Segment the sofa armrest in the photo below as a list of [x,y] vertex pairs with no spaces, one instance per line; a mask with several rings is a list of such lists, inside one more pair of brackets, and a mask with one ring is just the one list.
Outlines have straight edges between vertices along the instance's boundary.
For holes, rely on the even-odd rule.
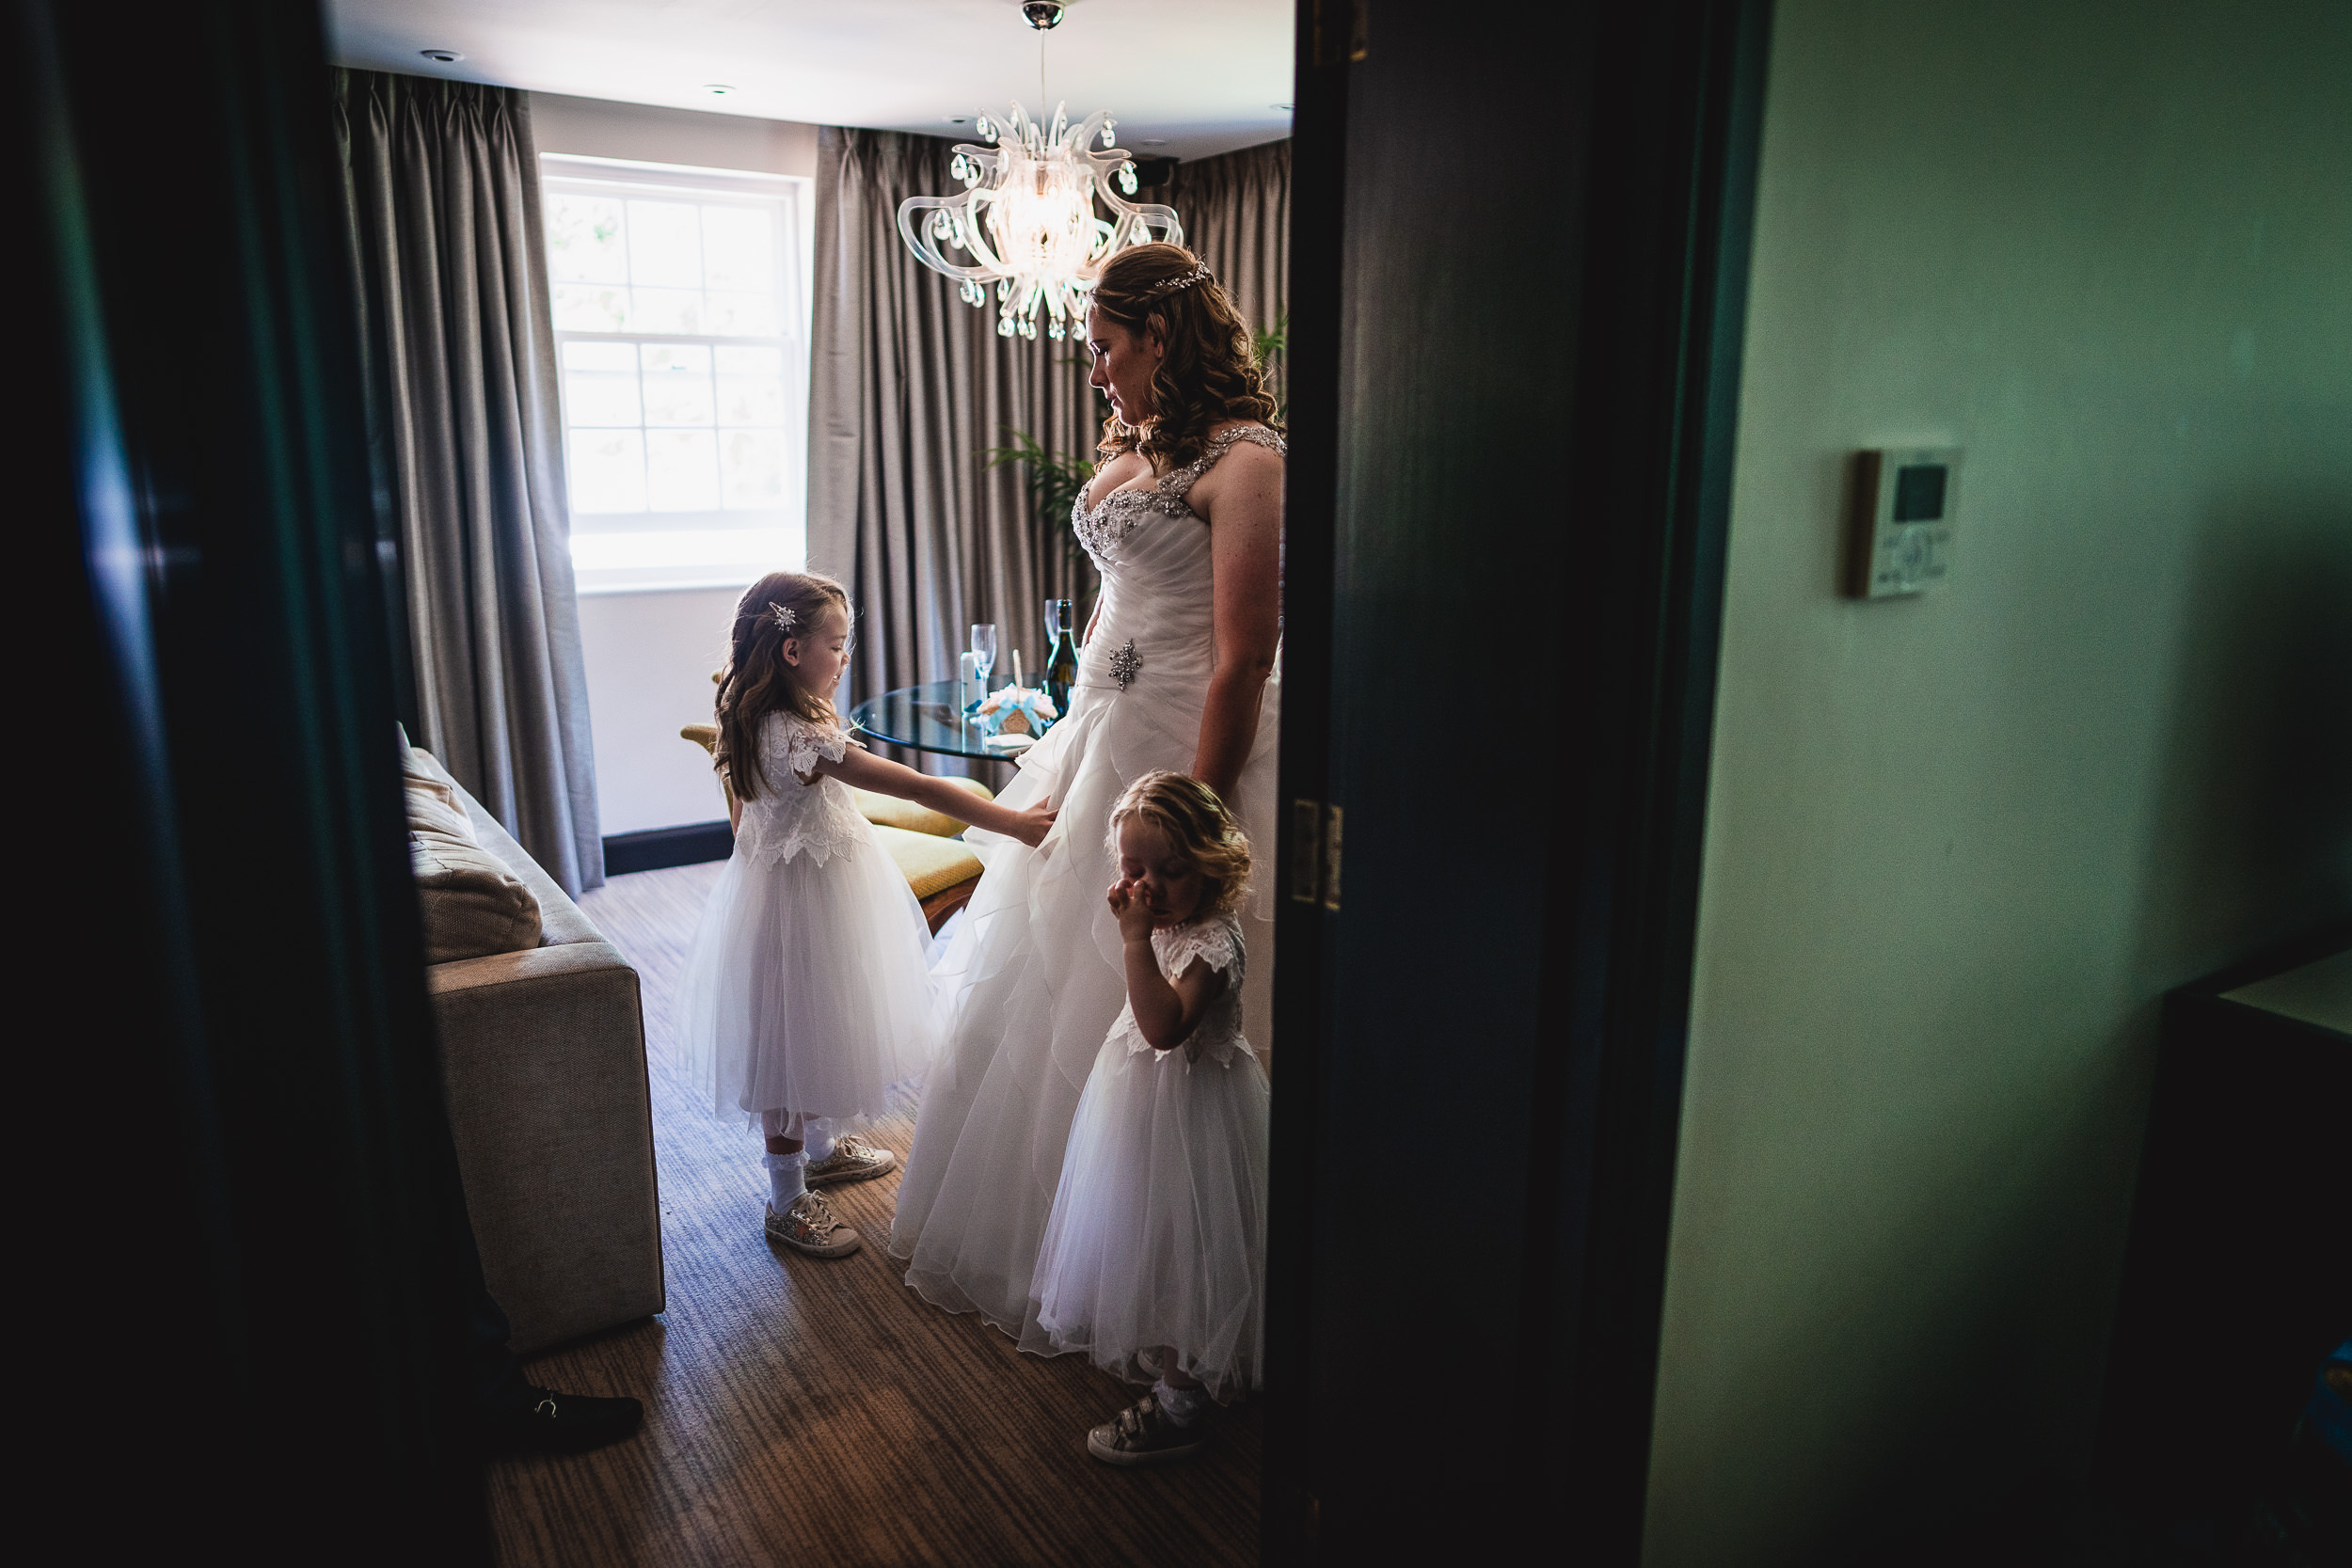
[[452,1128],[487,1283],[513,1322],[513,1346],[519,1354],[659,1311],[663,1304],[659,1211],[638,974],[610,943],[579,942],[437,965],[427,970]]

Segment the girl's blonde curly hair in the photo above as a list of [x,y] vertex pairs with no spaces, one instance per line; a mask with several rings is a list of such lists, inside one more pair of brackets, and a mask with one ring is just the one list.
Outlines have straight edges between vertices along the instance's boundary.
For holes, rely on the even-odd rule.
[[1118,833],[1126,821],[1138,818],[1155,825],[1166,834],[1171,847],[1198,868],[1214,889],[1193,918],[1236,911],[1248,895],[1253,852],[1247,835],[1218,795],[1196,778],[1163,768],[1140,775],[1124,791],[1111,811],[1106,837],[1115,861],[1119,855]]
[[1105,461],[1122,451],[1137,451],[1160,471],[1186,466],[1200,457],[1213,427],[1236,419],[1256,421],[1282,431],[1254,353],[1249,329],[1225,291],[1189,250],[1180,245],[1154,242],[1123,249],[1106,262],[1091,295],[1092,308],[1138,337],[1156,326],[1167,352],[1152,377],[1152,418],[1141,427],[1130,427],[1114,413],[1106,419],[1097,454]]

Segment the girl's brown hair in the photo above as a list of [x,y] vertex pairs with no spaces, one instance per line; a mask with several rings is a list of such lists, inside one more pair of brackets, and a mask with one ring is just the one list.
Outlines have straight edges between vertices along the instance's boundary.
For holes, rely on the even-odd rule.
[[1091,295],[1092,307],[1139,338],[1156,327],[1167,353],[1151,380],[1152,417],[1142,428],[1129,426],[1114,413],[1106,419],[1097,454],[1105,460],[1122,451],[1137,451],[1160,471],[1183,467],[1200,458],[1212,427],[1234,420],[1253,420],[1280,430],[1274,418],[1278,404],[1266,390],[1247,324],[1214,277],[1184,281],[1203,269],[1195,254],[1178,245],[1153,242],[1121,250],[1105,264]]
[[803,686],[783,656],[787,641],[814,636],[826,614],[838,610],[847,625],[854,621],[847,591],[835,580],[816,574],[782,572],[769,575],[751,586],[739,601],[732,628],[729,658],[720,677],[715,714],[719,734],[713,748],[713,762],[739,800],[754,800],[768,782],[760,766],[758,737],[762,721],[771,711],[786,710],[815,723],[838,724],[831,701]]
[[1228,914],[1238,909],[1248,893],[1253,852],[1245,832],[1218,795],[1196,778],[1162,768],[1139,775],[1124,791],[1109,815],[1108,838],[1114,859],[1118,856],[1118,834],[1124,822],[1138,818],[1155,825],[1166,834],[1172,847],[1186,859],[1213,884],[1213,893],[1197,914]]

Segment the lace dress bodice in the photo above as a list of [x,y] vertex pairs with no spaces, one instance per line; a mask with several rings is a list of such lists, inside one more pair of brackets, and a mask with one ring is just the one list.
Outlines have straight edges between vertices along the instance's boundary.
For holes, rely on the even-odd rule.
[[[1152,932],[1153,954],[1163,976],[1173,984],[1198,960],[1225,974],[1226,986],[1205,1009],[1191,1037],[1168,1053],[1231,1066],[1236,1051],[1250,1052],[1242,1028],[1241,993],[1246,966],[1245,947],[1239,924],[1230,915],[1220,914]],[[1130,1001],[1114,1025],[1111,1038],[1123,1041],[1129,1053],[1152,1053],[1156,1050],[1140,1031]]]
[[828,776],[803,783],[821,760],[839,761],[856,741],[839,728],[808,721],[788,711],[779,710],[765,716],[759,733],[759,757],[763,784],[755,798],[744,800],[738,836],[738,852],[752,863],[773,867],[806,852],[819,865],[866,840],[869,831],[848,785]]
[[1193,485],[1237,444],[1245,441],[1285,453],[1283,437],[1263,425],[1235,425],[1209,438],[1199,459],[1164,476],[1152,487],[1114,489],[1089,510],[1082,496],[1073,506],[1072,528],[1103,576],[1102,613],[1081,656],[1078,686],[1124,691],[1139,679],[1159,691],[1203,690],[1214,663],[1213,579],[1210,533],[1187,500]]

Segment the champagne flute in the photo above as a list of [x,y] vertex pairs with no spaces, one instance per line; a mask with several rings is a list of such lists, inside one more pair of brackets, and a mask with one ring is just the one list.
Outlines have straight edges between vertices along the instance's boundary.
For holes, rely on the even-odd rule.
[[988,680],[995,660],[997,645],[997,626],[992,623],[972,625],[970,628],[970,646],[983,696],[988,691]]

